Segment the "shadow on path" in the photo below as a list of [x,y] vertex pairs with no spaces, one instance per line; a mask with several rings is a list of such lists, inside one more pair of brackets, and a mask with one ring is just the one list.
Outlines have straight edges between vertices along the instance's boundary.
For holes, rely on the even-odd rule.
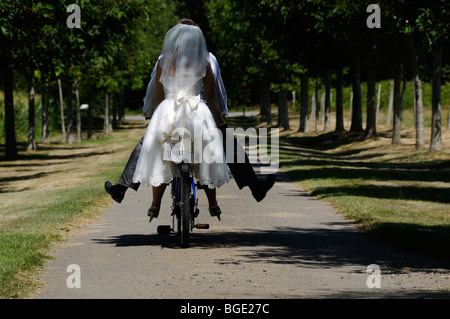
[[[263,263],[288,264],[297,267],[326,268],[354,265],[360,265],[364,267],[371,264],[378,264],[385,272],[424,271],[438,271],[443,268],[449,269],[448,263],[441,261],[423,261],[415,255],[403,254],[397,254],[388,248],[372,242],[363,235],[346,227],[342,228],[341,225],[333,225],[343,229],[318,228],[312,229],[285,227],[279,227],[272,230],[261,230],[249,229],[232,232],[209,232],[203,233],[194,231],[191,235],[191,249],[205,249],[238,248],[237,254],[232,257],[215,261],[222,264],[231,263]],[[137,246],[161,246],[162,248],[179,249],[178,238],[176,234],[167,235],[149,234],[125,234],[104,239],[93,239],[96,243],[114,245],[118,247]]]

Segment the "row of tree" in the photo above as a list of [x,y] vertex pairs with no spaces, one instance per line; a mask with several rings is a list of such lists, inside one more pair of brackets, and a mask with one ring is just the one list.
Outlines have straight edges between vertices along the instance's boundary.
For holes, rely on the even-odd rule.
[[[379,15],[368,4],[350,0],[206,0],[195,4],[187,1],[141,0],[116,1],[110,0],[77,1],[80,11],[79,22],[74,15],[75,11],[62,1],[5,0],[0,3],[0,70],[4,92],[6,157],[13,160],[17,155],[14,122],[14,90],[17,85],[16,76],[25,79],[29,96],[29,120],[28,149],[35,149],[35,94],[38,89],[42,98],[42,141],[48,141],[50,132],[49,100],[59,100],[61,127],[64,141],[81,140],[80,102],[84,96],[93,101],[104,101],[101,112],[105,119],[105,133],[112,126],[108,122],[112,95],[124,106],[129,98],[126,94],[143,87],[160,51],[165,32],[177,21],[176,12],[184,2],[183,16],[194,18],[201,26],[207,37],[209,47],[219,59],[227,89],[231,97],[242,87],[248,87],[260,102],[263,121],[271,122],[271,92],[278,92],[278,125],[289,130],[286,92],[300,89],[300,131],[308,131],[308,108],[310,95],[310,82],[325,86],[325,127],[330,128],[330,90],[333,85],[336,91],[336,131],[344,130],[342,87],[350,82],[353,91],[351,131],[364,132],[367,137],[376,136],[375,107],[375,81],[394,78],[394,106],[393,143],[401,143],[402,99],[406,80],[413,79],[415,84],[417,148],[424,147],[421,83],[423,79],[433,81],[431,137],[430,151],[441,150],[440,91],[443,67],[450,62],[445,60],[449,49],[450,3],[446,0],[436,0],[425,3],[418,0],[388,0],[378,3]],[[367,81],[367,127],[363,128],[361,84]],[[89,111],[101,108],[98,103],[89,107]]]
[[[89,111],[103,109],[105,119],[104,130],[107,134],[111,126],[109,122],[109,113],[112,95],[124,102],[126,92],[142,89],[160,52],[165,33],[177,22],[175,1],[157,0],[129,0],[125,1],[103,0],[79,0],[75,6],[60,0],[45,1],[23,0],[5,0],[0,2],[0,69],[4,91],[6,159],[17,159],[14,111],[14,89],[28,90],[29,118],[28,149],[32,150],[36,148],[35,125],[35,97],[38,89],[42,98],[42,142],[50,142],[50,127],[49,102],[51,98],[59,101],[61,128],[63,135],[63,142],[81,141],[80,95],[91,101],[99,100],[98,96],[103,96],[104,106],[89,104]],[[17,77],[26,79],[27,87],[18,87]],[[58,96],[49,96],[54,91],[58,92]]]
[[[423,78],[432,81],[432,114],[430,152],[442,149],[440,93],[443,66],[450,61],[441,59],[449,52],[450,2],[446,0],[438,0],[425,2],[417,0],[385,0],[369,6],[366,2],[347,0],[249,0],[245,1],[229,0],[208,0],[205,4],[210,39],[213,43],[227,83],[233,85],[229,91],[238,91],[241,86],[251,87],[253,92],[259,92],[262,118],[268,123],[272,122],[270,110],[270,92],[275,90],[279,94],[278,125],[289,130],[289,124],[286,100],[286,92],[300,89],[300,120],[299,131],[306,132],[308,128],[310,78],[325,86],[325,122],[329,128],[330,110],[330,92],[332,84],[336,91],[336,131],[344,131],[343,101],[342,92],[344,84],[351,83],[353,93],[351,131],[364,132],[367,137],[376,136],[376,81],[394,78],[394,114],[392,144],[401,142],[402,110],[402,100],[406,81],[412,78],[414,82],[416,119],[416,148],[423,148],[425,144],[423,130],[423,104],[421,82]],[[367,82],[367,101],[366,128],[363,127],[361,81]]]

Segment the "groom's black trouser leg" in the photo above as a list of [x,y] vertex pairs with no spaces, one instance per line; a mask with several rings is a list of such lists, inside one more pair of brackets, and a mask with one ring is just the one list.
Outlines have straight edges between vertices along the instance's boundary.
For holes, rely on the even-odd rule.
[[[227,154],[227,164],[234,178],[236,183],[240,189],[246,186],[256,185],[258,181],[256,174],[243,147],[237,140],[235,136],[231,137],[230,134],[224,134],[229,136],[223,138],[225,153],[227,149],[226,144],[226,140],[233,138],[234,161],[231,164],[230,158],[231,154]],[[242,157],[244,157],[244,161],[242,163]]]
[[140,184],[138,183],[133,183],[132,180],[133,177],[136,169],[136,165],[140,154],[144,137],[142,137],[136,146],[131,154],[122,174],[119,180],[118,184],[134,189],[136,192],[138,189]]

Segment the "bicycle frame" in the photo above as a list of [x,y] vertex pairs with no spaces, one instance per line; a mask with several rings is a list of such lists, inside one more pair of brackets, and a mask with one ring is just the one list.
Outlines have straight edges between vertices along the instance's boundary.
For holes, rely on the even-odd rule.
[[[164,233],[177,232],[180,237],[180,245],[184,248],[190,246],[190,232],[195,228],[206,229],[210,228],[208,224],[195,224],[195,218],[199,215],[198,200],[196,192],[196,187],[189,163],[182,162],[177,165],[177,175],[173,178],[171,190],[172,200],[172,226],[166,225],[167,226],[162,225],[158,226],[158,233]],[[164,159],[171,161],[172,147],[170,147],[164,151]],[[178,141],[172,141],[168,143],[170,144],[176,143]],[[175,227],[175,219],[177,223]]]
[[209,225],[203,224],[195,224],[195,219],[199,214],[198,203],[198,199],[196,195],[196,186],[194,182],[194,179],[191,175],[190,165],[182,162],[178,166],[178,171],[177,175],[172,182],[172,231],[175,231],[175,219],[177,222],[177,231],[180,236],[180,243],[181,247],[189,247],[190,241],[190,232],[195,228],[209,228]]
[[[175,218],[178,213],[177,209],[181,209],[183,203],[181,199],[181,189],[182,177],[180,173],[175,177],[173,179],[171,192],[172,190],[172,229],[175,230],[174,223],[175,225]],[[193,200],[195,204],[196,209],[197,205],[198,200],[196,194],[196,188],[193,177],[191,175],[190,177],[192,194]],[[179,171],[181,171],[181,164],[179,164]],[[194,217],[196,217],[195,214]]]

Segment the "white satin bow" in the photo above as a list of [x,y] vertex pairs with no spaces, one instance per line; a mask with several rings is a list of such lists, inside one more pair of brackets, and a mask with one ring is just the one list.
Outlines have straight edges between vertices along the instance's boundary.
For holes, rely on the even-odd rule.
[[188,95],[185,91],[181,91],[177,94],[176,98],[176,102],[177,106],[183,104],[183,103],[187,103],[193,111],[196,110],[199,103],[201,99],[200,100],[200,95],[195,96],[191,95]]

